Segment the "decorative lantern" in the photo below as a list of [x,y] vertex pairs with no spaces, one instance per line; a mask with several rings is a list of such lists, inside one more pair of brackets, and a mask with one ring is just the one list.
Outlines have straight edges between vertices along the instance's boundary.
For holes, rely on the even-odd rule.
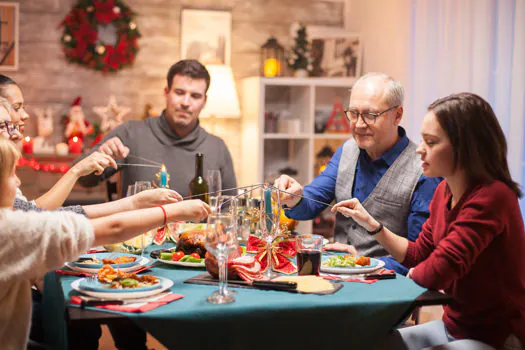
[[271,77],[282,76],[284,63],[284,50],[283,48],[274,37],[270,37],[267,41],[261,48],[261,74],[266,77]]
[[323,172],[332,157],[334,153],[333,149],[327,144],[316,154],[316,174],[319,174]]

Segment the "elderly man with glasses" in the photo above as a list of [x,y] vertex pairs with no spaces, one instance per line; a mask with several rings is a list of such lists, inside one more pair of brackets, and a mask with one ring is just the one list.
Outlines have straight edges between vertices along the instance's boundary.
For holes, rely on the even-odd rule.
[[[399,125],[403,115],[403,105],[404,91],[400,83],[387,75],[379,73],[370,73],[357,80],[352,89],[349,106],[344,112],[350,123],[353,139],[346,141],[335,153],[324,171],[304,188],[293,178],[283,175],[275,181],[275,186],[290,193],[326,203],[354,198],[358,198],[368,212],[391,230],[413,241],[417,238],[423,224],[429,216],[428,206],[435,190],[441,179],[427,178],[422,174],[421,161],[416,152],[416,145],[409,140],[404,129]],[[365,230],[352,219],[337,213],[335,227],[335,243],[327,245],[327,249],[345,251],[350,253],[379,258],[386,262],[385,267],[403,274],[408,273],[407,269],[393,259],[371,236],[377,232],[369,232]],[[285,212],[288,217],[299,220],[308,220],[317,216],[327,207],[323,204],[283,193],[280,200],[291,209]]]

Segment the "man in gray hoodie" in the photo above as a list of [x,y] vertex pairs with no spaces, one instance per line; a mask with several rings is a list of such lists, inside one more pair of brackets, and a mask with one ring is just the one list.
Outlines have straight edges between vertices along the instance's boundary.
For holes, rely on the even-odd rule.
[[[167,85],[164,90],[166,101],[166,107],[161,116],[141,121],[129,121],[112,130],[90,152],[98,151],[110,155],[121,163],[150,165],[164,163],[170,176],[169,186],[185,197],[189,195],[189,183],[195,175],[195,153],[204,153],[204,175],[208,169],[220,169],[223,188],[236,188],[236,180],[231,156],[227,147],[222,139],[206,132],[199,124],[199,115],[206,103],[207,98],[206,94],[210,84],[210,75],[202,64],[194,60],[181,60],[170,67],[167,76]],[[160,167],[136,167],[123,165],[117,169],[108,168],[100,175],[90,175],[80,178],[78,182],[85,187],[92,187],[120,171],[122,176],[121,196],[125,196],[127,187],[138,181],[153,180]],[[74,162],[80,161],[91,153],[87,153]]]

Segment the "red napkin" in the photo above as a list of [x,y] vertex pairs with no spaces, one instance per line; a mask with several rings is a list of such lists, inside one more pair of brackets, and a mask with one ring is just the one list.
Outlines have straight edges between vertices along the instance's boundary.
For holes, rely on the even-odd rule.
[[68,275],[80,277],[89,277],[94,276],[97,274],[93,274],[82,272],[66,270],[58,269],[54,271],[55,272],[62,275]]
[[[368,284],[372,284],[378,281],[380,280],[378,279],[364,279],[364,277],[354,278],[350,277],[344,278],[340,275],[334,274],[329,274],[321,273],[320,276],[324,278],[324,279],[345,282],[356,282]],[[392,270],[380,269],[379,271],[375,271],[372,273],[377,274],[385,274],[394,273],[394,270]]]
[[[95,306],[95,308],[100,309],[105,309],[115,311],[124,312],[141,313],[149,311],[161,306],[180,299],[184,297],[183,295],[179,294],[174,294],[170,292],[170,293],[159,298],[154,301],[121,305],[103,305]],[[81,305],[81,301],[80,297],[76,296],[72,296],[69,302],[71,304]]]

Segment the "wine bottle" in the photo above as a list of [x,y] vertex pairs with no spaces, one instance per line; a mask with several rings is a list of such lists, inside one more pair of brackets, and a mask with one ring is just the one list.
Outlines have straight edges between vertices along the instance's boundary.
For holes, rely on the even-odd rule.
[[191,181],[189,185],[189,193],[192,199],[200,199],[205,202],[209,204],[208,184],[206,180],[203,176],[203,161],[204,155],[201,153],[196,153],[195,164],[195,177]]

